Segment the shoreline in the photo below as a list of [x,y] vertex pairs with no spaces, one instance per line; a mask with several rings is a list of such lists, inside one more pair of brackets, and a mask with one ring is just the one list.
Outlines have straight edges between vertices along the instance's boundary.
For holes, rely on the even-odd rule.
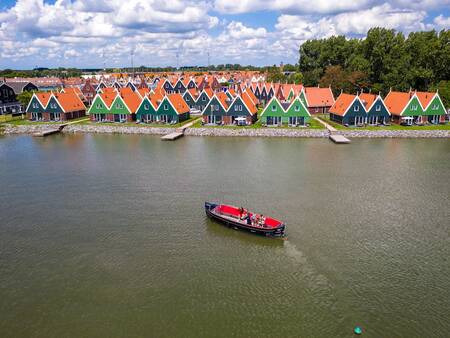
[[[197,136],[201,137],[205,136],[222,137],[260,137],[313,138],[329,138],[330,132],[326,129],[302,129],[270,128],[248,129],[206,128],[187,128],[185,131],[185,136]],[[153,135],[164,135],[174,132],[174,128],[156,127],[149,127],[110,125],[90,125],[72,124],[65,127],[62,131],[64,133],[83,133],[106,134],[130,134]],[[339,130],[332,134],[339,134],[349,138],[450,138],[450,130]],[[4,124],[2,135],[33,134],[37,132],[41,132],[47,129],[58,127],[58,124],[19,125]]]

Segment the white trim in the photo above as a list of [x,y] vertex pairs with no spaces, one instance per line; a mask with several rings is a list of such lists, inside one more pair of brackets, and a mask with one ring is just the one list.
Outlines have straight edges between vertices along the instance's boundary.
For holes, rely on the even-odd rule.
[[305,107],[306,113],[307,111],[309,117],[311,117],[311,115],[309,111],[300,98],[301,97],[296,97],[290,104],[286,110],[285,111],[286,114],[291,108],[294,103],[298,100],[303,107],[304,109]]
[[424,110],[419,98],[418,97],[415,92],[413,96],[411,96],[410,100],[408,102],[404,107],[400,114],[400,116],[404,116],[403,115],[406,109],[410,104],[410,102],[413,100],[414,96],[417,100],[419,104],[422,109],[422,112],[426,111]]
[[391,114],[389,110],[385,104],[383,99],[382,99],[380,95],[377,95],[377,96],[370,107],[366,109],[366,112],[369,113],[369,112],[373,107],[378,100],[381,100],[381,102],[385,108],[389,115],[390,117],[391,115]]
[[110,108],[112,105],[112,103],[110,107],[108,107],[108,106],[105,102],[101,96],[101,94],[96,94],[96,95],[93,99],[91,103],[91,105],[87,113],[90,114],[91,110],[92,109],[94,105],[93,104],[97,97],[98,96],[101,100],[107,109],[108,111],[112,108]]

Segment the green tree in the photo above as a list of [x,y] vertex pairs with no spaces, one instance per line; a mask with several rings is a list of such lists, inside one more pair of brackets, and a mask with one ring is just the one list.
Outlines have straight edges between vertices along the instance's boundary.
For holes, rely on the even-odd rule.
[[23,107],[27,107],[33,95],[33,92],[27,91],[25,91],[17,95],[17,99]]

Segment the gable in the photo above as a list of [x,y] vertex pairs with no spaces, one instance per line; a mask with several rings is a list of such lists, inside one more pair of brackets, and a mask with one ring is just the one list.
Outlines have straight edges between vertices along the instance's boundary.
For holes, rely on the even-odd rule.
[[90,108],[89,110],[89,114],[104,114],[109,112],[109,110],[99,95],[97,95],[92,103]]
[[26,110],[28,112],[38,113],[39,112],[44,112],[44,109],[40,102],[37,98],[36,96],[33,96]]
[[63,112],[63,110],[59,103],[54,96],[52,96],[49,101],[45,109],[46,112],[55,113],[59,113]]
[[162,101],[157,111],[158,114],[161,115],[173,115],[171,116],[177,115],[177,113],[171,104],[167,97],[165,97]]
[[120,96],[121,95],[117,95],[112,104],[111,103],[110,112],[112,114],[129,114],[131,113],[123,100]]
[[136,112],[137,115],[146,114],[155,114],[156,112],[156,111],[150,101],[146,96],[142,101],[137,111]]
[[226,112],[219,100],[214,96],[210,101],[203,111],[202,115],[214,115],[225,116],[226,114]]
[[364,106],[361,101],[357,98],[350,104],[350,105],[347,109],[343,115],[348,117],[357,116],[366,115],[366,111]]
[[309,112],[303,103],[299,98],[296,98],[291,104],[288,109],[286,113],[290,116],[298,116],[302,117],[310,116],[310,114]]
[[248,110],[246,106],[240,97],[237,97],[229,108],[227,113],[228,115],[237,116],[250,116],[250,112]]
[[425,112],[426,115],[445,115],[446,113],[445,108],[443,105],[443,104],[438,95],[435,95],[435,96],[429,104]]
[[413,96],[405,107],[401,114],[403,116],[412,116],[423,115],[424,112],[418,99],[416,96]]
[[277,99],[272,99],[266,106],[261,114],[261,118],[263,116],[284,116],[285,114],[285,112],[281,105]]
[[378,97],[373,103],[368,112],[369,115],[381,115],[386,116],[390,115],[390,114],[383,101],[381,98],[382,97]]

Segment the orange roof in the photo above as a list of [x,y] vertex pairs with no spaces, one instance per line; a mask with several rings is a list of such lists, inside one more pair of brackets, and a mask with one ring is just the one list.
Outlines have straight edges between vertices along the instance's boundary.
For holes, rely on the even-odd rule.
[[256,105],[255,105],[247,92],[243,92],[245,93],[242,93],[241,97],[247,107],[252,115],[254,115],[256,112],[257,114],[257,109]]
[[243,91],[246,92],[251,99],[255,105],[258,104],[258,100],[257,98],[251,90],[250,89],[248,90]]
[[198,92],[197,89],[193,88],[189,89],[188,90],[188,91],[195,100],[198,96]]
[[209,98],[213,98],[211,97],[215,94],[214,93],[212,89],[208,87],[209,88],[205,88],[204,90],[208,96]]
[[[130,109],[131,113],[135,113],[139,107],[141,100],[140,96],[129,88],[122,88],[120,92],[121,92],[121,96],[123,100],[128,107]],[[129,89],[130,90],[125,90],[125,89]]]
[[167,96],[167,97],[175,109],[178,114],[181,114],[186,113],[190,111],[189,107],[184,100],[180,94],[171,94]]
[[414,94],[416,94],[424,110],[425,109],[426,109],[431,101],[434,97],[436,93],[428,92],[417,92]]
[[187,87],[189,83],[191,80],[189,77],[185,77],[187,78],[183,79],[183,81],[182,81],[185,87]]
[[42,93],[37,93],[35,94],[37,98],[43,107],[46,107],[50,98],[52,94],[51,92],[40,92]]
[[164,97],[164,95],[160,92],[156,92],[154,93],[149,95],[149,97],[150,101],[155,109],[157,109],[159,106],[161,102]]
[[150,90],[146,87],[144,88],[140,88],[138,89],[138,93],[139,93],[141,97],[143,97],[147,96],[150,92]]
[[377,95],[368,93],[363,93],[359,95],[359,96],[366,109],[369,109],[375,101],[377,99]]
[[411,95],[409,94],[411,93],[400,92],[396,92],[390,91],[386,97],[385,96],[384,102],[390,113],[396,115],[400,115],[410,100]]
[[227,95],[223,92],[220,92],[216,94],[216,96],[220,102],[227,111],[228,108],[228,102],[227,102],[229,99]]
[[327,88],[311,87],[305,87],[305,92],[308,105],[308,107],[328,107],[333,105],[335,101],[334,100],[333,94],[330,88],[326,87]]
[[78,95],[72,92],[70,93],[61,93],[55,94],[55,96],[58,102],[65,112],[70,112],[77,111],[86,110],[86,108],[84,104]]
[[117,92],[116,88],[112,87],[107,87],[102,89],[102,93],[106,93],[110,95],[114,95],[118,93]]
[[337,99],[336,101],[330,109],[329,112],[338,115],[343,116],[348,109],[350,105],[353,101],[355,99],[356,95],[342,93]]
[[231,87],[228,91],[232,96],[236,96],[236,93],[234,89],[232,88]]
[[117,95],[117,92],[113,92],[107,91],[109,92],[103,92],[100,96],[104,102],[107,106],[109,108],[110,108],[114,100]]

